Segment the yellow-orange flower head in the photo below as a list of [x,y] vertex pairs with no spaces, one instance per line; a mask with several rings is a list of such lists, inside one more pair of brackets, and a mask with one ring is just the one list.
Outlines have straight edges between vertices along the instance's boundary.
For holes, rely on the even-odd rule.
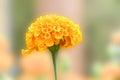
[[43,50],[54,45],[59,45],[61,47],[67,47],[72,46],[76,44],[80,41],[82,41],[82,34],[80,30],[80,26],[67,18],[62,16],[58,16],[53,14],[50,15],[42,16],[38,18],[37,19],[34,23],[32,23],[28,29],[27,33],[26,34],[26,40],[27,50],[23,50],[22,54],[29,53],[29,51],[33,50],[34,49],[39,50]]

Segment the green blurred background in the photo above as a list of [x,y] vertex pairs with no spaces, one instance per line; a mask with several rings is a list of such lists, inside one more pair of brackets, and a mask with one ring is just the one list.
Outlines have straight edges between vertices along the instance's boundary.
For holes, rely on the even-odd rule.
[[[85,50],[86,57],[85,55],[87,61],[86,63],[88,66],[89,72],[92,65],[92,63],[101,61],[102,62],[108,59],[108,56],[106,51],[107,45],[109,41],[109,35],[111,34],[112,30],[116,29],[120,27],[120,0],[86,0],[83,4],[85,5],[84,12],[85,10],[84,19],[85,17],[84,21],[86,26],[85,29],[85,31],[87,31],[85,35],[83,35],[87,37],[85,41],[86,45]],[[35,4],[34,0],[12,0],[12,31],[14,43],[14,49],[16,52],[16,53],[20,54],[21,49],[24,48],[25,44],[25,32],[30,23],[35,19]],[[62,7],[62,4],[61,5]]]
[[13,40],[14,43],[13,44],[14,49],[17,54],[20,54],[22,48],[26,48],[24,47],[25,45],[25,33],[27,29],[27,28],[35,17],[33,16],[35,15],[34,10],[35,10],[34,7],[34,0],[28,0],[30,1],[26,0],[12,0],[12,12],[11,10],[12,14],[12,33],[14,42]]

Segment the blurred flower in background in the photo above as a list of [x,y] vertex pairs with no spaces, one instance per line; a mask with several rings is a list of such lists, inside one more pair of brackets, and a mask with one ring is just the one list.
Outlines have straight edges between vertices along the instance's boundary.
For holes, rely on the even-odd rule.
[[47,78],[51,76],[53,79],[53,74],[54,74],[53,70],[52,61],[51,57],[48,51],[39,52],[35,51],[32,51],[31,54],[23,56],[22,58],[21,56],[20,65],[21,63],[22,72],[23,74],[27,74],[35,76],[45,76]]
[[120,66],[119,68],[120,64],[120,30],[118,29],[119,30],[115,30],[112,34],[111,32],[110,39],[110,45],[108,49],[108,54],[109,58],[108,62],[104,65],[103,64],[103,68],[101,72],[101,80],[114,80],[118,79],[119,80],[120,78]]
[[12,74],[11,76],[9,73],[10,69],[12,69],[14,62],[14,56],[10,49],[10,45],[8,40],[5,35],[1,35],[0,33],[0,79],[3,80],[13,80]]
[[100,80],[119,80],[120,78],[120,69],[118,65],[110,63],[106,63],[108,64],[103,65],[103,68],[100,73],[101,75],[100,76]]
[[112,34],[110,40],[111,38],[110,43],[110,44],[108,48],[108,54],[112,62],[114,61],[115,63],[120,64],[120,29],[117,30],[113,33]]

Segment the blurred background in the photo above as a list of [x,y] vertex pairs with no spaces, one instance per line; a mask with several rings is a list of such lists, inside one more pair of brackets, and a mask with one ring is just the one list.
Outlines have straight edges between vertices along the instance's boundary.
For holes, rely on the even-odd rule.
[[[97,80],[107,80],[107,76],[110,78],[111,74],[109,75],[102,75],[108,72],[117,71],[119,72],[114,72],[115,74],[115,78],[110,79],[108,79],[109,80],[115,80],[118,75],[117,79],[120,75],[119,63],[120,53],[120,22],[120,0],[0,0],[0,57],[1,55],[2,57],[4,53],[5,58],[1,59],[1,63],[9,57],[9,61],[11,62],[6,62],[6,67],[7,71],[8,72],[4,71],[4,75],[10,72],[10,74],[18,74],[22,71],[20,66],[22,65],[22,69],[27,71],[24,73],[27,77],[31,75],[32,74],[26,75],[26,72],[32,71],[30,67],[30,69],[30,70],[26,70],[26,68],[28,69],[29,67],[28,66],[32,65],[31,59],[35,58],[35,56],[30,57],[24,58],[26,59],[21,59],[21,49],[25,48],[25,33],[29,25],[38,17],[44,15],[53,13],[58,15],[62,15],[67,17],[71,19],[76,23],[79,24],[83,33],[83,42],[76,46],[71,48],[66,49],[61,51],[61,55],[60,60],[63,63],[61,64],[63,71],[67,70],[69,74],[68,76],[73,75],[71,76],[76,75],[71,78],[71,80],[75,80],[76,79],[73,77],[79,77],[76,80],[86,80],[89,79],[94,80],[94,78],[97,78]],[[42,59],[40,61],[40,65],[42,65],[41,63]],[[117,53],[114,56],[113,53]],[[110,67],[109,69],[109,66],[113,66],[112,68]],[[9,67],[11,64],[12,68]],[[47,66],[49,65],[45,65],[42,67]],[[20,74],[23,78],[24,76]],[[46,61],[49,63],[49,60]],[[5,64],[0,64],[0,65],[4,65]],[[28,63],[28,65],[24,64]],[[115,64],[113,63],[117,63],[117,65]],[[47,57],[49,57],[48,54]],[[3,73],[2,70],[1,73]],[[42,56],[41,54],[40,57]],[[9,70],[7,69],[10,68]],[[103,77],[102,79],[100,78]]]

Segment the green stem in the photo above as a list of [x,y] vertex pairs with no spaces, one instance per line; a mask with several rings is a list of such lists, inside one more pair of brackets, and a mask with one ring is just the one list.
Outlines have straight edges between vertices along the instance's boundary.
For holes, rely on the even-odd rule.
[[54,45],[54,46],[47,48],[50,50],[52,57],[54,69],[55,80],[57,80],[58,76],[57,78],[57,59],[59,47],[59,45]]
[[53,54],[52,53],[52,57],[54,68],[54,70],[55,80],[57,80],[57,53]]

